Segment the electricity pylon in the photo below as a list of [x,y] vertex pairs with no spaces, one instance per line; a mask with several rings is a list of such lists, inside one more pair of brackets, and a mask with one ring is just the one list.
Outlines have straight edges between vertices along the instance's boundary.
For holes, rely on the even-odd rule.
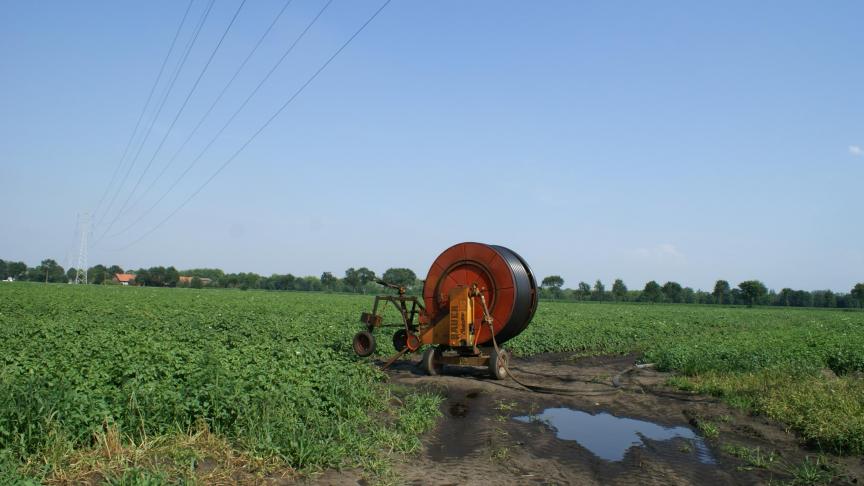
[[79,224],[80,242],[78,259],[76,271],[75,284],[87,284],[87,243],[90,221],[89,213],[79,214]]

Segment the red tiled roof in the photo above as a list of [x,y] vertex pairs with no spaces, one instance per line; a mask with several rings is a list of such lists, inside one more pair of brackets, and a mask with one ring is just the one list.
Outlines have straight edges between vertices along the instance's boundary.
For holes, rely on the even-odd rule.
[[125,274],[115,274],[115,279],[120,282],[134,282],[136,277],[134,274],[127,274],[123,273]]

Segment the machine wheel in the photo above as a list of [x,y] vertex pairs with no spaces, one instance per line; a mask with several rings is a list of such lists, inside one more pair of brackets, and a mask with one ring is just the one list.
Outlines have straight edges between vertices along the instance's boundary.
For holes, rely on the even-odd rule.
[[422,344],[419,338],[414,334],[407,334],[407,341],[406,341],[409,351],[414,352],[420,348]]
[[490,374],[496,379],[501,380],[507,377],[507,367],[509,363],[509,352],[503,349],[497,350],[493,349],[490,356],[489,365]]
[[376,346],[376,341],[374,335],[368,331],[361,331],[354,335],[352,343],[353,348],[356,354],[361,357],[367,357],[374,353]]
[[432,376],[440,374],[443,372],[443,364],[441,364],[439,360],[442,354],[441,350],[435,347],[430,347],[424,351],[421,360],[421,365],[428,375]]
[[394,348],[397,352],[402,350],[407,347],[408,339],[408,332],[404,329],[398,329],[394,334],[392,339]]

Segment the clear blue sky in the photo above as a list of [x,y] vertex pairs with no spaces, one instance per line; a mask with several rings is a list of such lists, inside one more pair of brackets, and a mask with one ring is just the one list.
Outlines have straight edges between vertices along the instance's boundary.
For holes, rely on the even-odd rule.
[[[135,268],[157,264],[267,273],[318,274],[354,266],[408,266],[422,276],[438,253],[453,243],[470,240],[506,245],[521,253],[539,275],[562,274],[567,286],[620,277],[633,289],[650,280],[675,280],[695,288],[711,288],[715,279],[761,279],[770,287],[847,290],[864,278],[864,2],[586,2],[394,1],[231,165],[164,226],[132,246],[126,247],[180,204],[379,6],[378,2],[335,0],[272,78],[183,181],[158,207],[130,231],[92,246],[89,261]],[[50,256],[66,266],[76,255],[75,213],[93,209],[108,184],[185,8],[185,0],[141,2],[5,2],[0,22],[0,258],[36,262]],[[181,173],[324,2],[295,0],[194,139],[140,203],[119,218],[113,232],[130,224]],[[162,169],[277,12],[282,1],[248,1],[136,194]],[[217,0],[116,204],[92,238],[97,240],[142,171],[240,0]],[[207,0],[195,0],[177,49],[185,43]]]

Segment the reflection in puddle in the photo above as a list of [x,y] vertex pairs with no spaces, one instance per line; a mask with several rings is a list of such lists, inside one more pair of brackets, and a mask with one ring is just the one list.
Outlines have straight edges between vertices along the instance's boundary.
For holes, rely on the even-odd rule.
[[607,413],[590,414],[585,412],[566,408],[548,408],[538,415],[514,417],[517,421],[528,423],[536,420],[545,423],[552,428],[559,439],[576,441],[597,456],[608,461],[622,461],[630,447],[645,445],[645,440],[663,441],[679,438],[688,440],[695,451],[699,462],[706,464],[716,463],[703,439],[687,427],[666,427],[650,422],[613,416]]

